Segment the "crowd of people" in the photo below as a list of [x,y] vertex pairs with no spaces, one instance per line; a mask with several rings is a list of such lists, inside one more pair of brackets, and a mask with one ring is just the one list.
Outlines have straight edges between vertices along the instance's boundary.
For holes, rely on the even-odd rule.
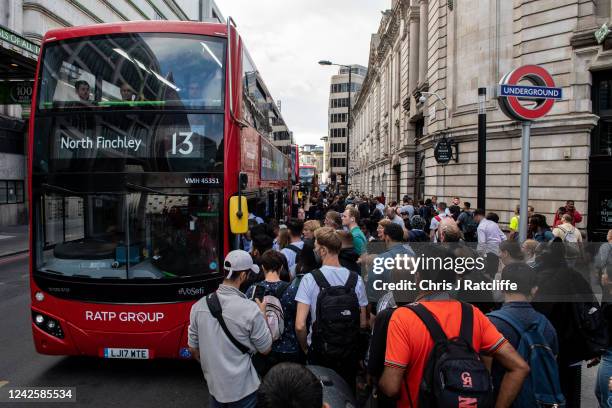
[[[596,253],[587,255],[580,230],[574,225],[583,219],[571,200],[557,211],[552,226],[530,206],[528,240],[518,242],[519,208],[504,232],[497,214],[476,208],[454,196],[450,206],[434,197],[418,203],[405,196],[400,202],[354,194],[322,195],[311,197],[295,211],[296,217],[281,223],[250,213],[249,232],[242,241],[242,248],[229,252],[223,264],[225,279],[216,292],[199,300],[191,309],[188,342],[192,354],[201,364],[213,407],[324,407],[323,383],[310,368],[325,367],[334,371],[349,387],[358,406],[438,407],[485,407],[580,406],[582,363],[599,364],[596,393],[600,407],[611,407],[612,350],[608,344],[608,328],[612,328],[612,311],[606,307],[612,282],[612,229]],[[409,272],[386,263],[403,256],[445,260],[480,259],[483,267],[447,268],[438,263]],[[470,291],[459,284],[468,280],[479,282],[509,281],[515,284],[498,289],[478,288]],[[411,281],[415,290],[394,290],[388,285],[382,290],[372,283],[377,280],[389,284]],[[597,275],[603,298],[600,302],[589,280]],[[381,274],[375,266],[385,265]]]

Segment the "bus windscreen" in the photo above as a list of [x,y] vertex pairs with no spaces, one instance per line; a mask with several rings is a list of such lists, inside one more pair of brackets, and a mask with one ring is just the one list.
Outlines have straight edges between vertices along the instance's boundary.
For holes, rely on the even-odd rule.
[[206,194],[184,194],[142,191],[106,193],[81,193],[64,191],[59,186],[52,186],[46,188],[34,210],[38,228],[35,232],[36,266],[39,272],[73,278],[115,280],[151,279],[155,280],[188,277],[219,272],[220,246],[220,191],[211,190]]
[[38,110],[111,109],[130,107],[209,109],[222,110],[224,106],[225,58],[225,40],[215,37],[179,34],[136,33],[104,35],[54,42],[44,46],[42,74],[38,95]]

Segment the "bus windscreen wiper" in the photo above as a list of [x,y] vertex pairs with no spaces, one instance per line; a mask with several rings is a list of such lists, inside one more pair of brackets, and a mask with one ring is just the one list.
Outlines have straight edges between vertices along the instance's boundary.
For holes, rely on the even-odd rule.
[[143,186],[127,182],[126,181],[125,185],[128,189],[130,188],[139,191],[153,193],[159,195],[169,195],[162,192]]
[[41,272],[53,274],[60,275],[65,275],[64,273],[49,269],[40,269],[37,271]]
[[78,195],[83,194],[85,193],[80,193],[61,187],[45,183],[44,184],[43,182],[42,187],[50,190],[54,190],[59,192],[66,193],[74,195]]
[[128,182],[127,181],[125,185],[128,189],[132,188],[131,189],[142,192],[151,193],[159,195],[170,196],[213,196],[218,193],[211,193],[207,194],[203,193],[171,193],[163,192],[147,187],[135,184]]

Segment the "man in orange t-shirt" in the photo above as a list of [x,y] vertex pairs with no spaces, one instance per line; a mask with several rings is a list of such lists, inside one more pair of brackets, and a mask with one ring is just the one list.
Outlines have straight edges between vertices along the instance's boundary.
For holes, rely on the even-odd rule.
[[[389,397],[400,397],[396,406],[418,408],[419,390],[423,373],[433,347],[433,341],[426,326],[412,310],[401,307],[393,313],[388,329],[384,371],[379,383],[381,390]],[[472,345],[475,351],[492,356],[496,360],[507,370],[500,387],[496,407],[509,407],[520,391],[524,380],[529,371],[528,365],[485,316],[477,308],[473,308],[473,332]],[[433,314],[448,338],[458,337],[461,323],[461,303],[452,299],[447,292],[421,291],[417,300]],[[454,272],[440,269],[417,270],[417,282],[424,281],[435,283],[454,283]],[[452,256],[447,250],[439,246],[430,245],[422,250],[424,257],[432,258]],[[409,397],[407,391],[411,392]]]

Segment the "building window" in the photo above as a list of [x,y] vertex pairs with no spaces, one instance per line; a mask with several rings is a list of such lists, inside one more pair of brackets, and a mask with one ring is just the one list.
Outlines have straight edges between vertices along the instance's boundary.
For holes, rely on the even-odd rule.
[[0,180],[0,204],[24,203],[24,184],[23,180]]
[[346,144],[344,143],[332,143],[331,145],[331,149],[332,153],[345,153],[346,151]]
[[395,94],[394,103],[399,103],[401,91],[401,49],[398,49],[396,57],[395,72]]
[[346,158],[332,158],[331,161],[332,167],[346,167]]
[[[349,88],[348,83],[339,83],[337,84],[331,84],[331,93],[337,93],[348,92]],[[351,85],[351,92],[356,92],[360,90],[361,88],[361,84],[356,83],[352,82]]]
[[612,80],[609,75],[611,71],[605,71],[593,75],[592,95],[593,107],[593,112],[600,117],[597,125],[592,131],[591,155],[595,155],[612,156]]
[[335,138],[341,138],[346,137],[346,128],[332,128],[334,129],[330,129],[330,137]]
[[275,126],[284,126],[285,124],[283,119],[282,118],[274,117],[272,119],[272,125]]
[[[362,76],[366,76],[367,73],[367,69],[356,67],[352,67],[351,71],[353,75],[354,74],[360,75]],[[341,68],[339,72],[339,74],[348,74],[349,70],[348,68]]]
[[347,122],[348,115],[346,114],[348,113],[333,113],[335,114],[331,114],[331,122],[334,123],[340,123]]
[[424,121],[425,120],[421,119],[415,123],[415,140],[418,144],[424,135]]
[[274,140],[277,141],[289,140],[290,138],[290,133],[287,131],[278,131],[280,132],[275,132],[273,133],[274,137]]
[[337,98],[335,99],[331,99],[331,102],[330,107],[333,108],[339,108],[348,107],[349,103],[347,102],[349,102],[348,98]]
[[25,155],[24,144],[25,137],[23,133],[5,129],[0,128],[0,152],[7,153]]

